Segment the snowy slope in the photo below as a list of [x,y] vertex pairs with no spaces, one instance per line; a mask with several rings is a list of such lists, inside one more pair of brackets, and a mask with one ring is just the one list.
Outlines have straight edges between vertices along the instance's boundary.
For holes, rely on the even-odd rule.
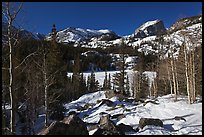
[[[118,121],[117,120],[113,120],[117,125],[121,123],[132,126],[134,129],[138,126],[140,118],[144,117],[149,118],[158,118],[162,120],[164,124],[164,127],[147,126],[138,132],[129,132],[125,135],[182,135],[186,134],[192,135],[196,134],[201,135],[202,133],[202,103],[197,103],[189,105],[187,102],[187,96],[179,96],[177,101],[175,103],[173,96],[169,95],[161,96],[157,98],[159,104],[157,105],[151,103],[147,103],[144,107],[143,104],[137,105],[133,103],[123,102],[125,101],[119,101],[116,96],[109,100],[113,101],[116,106],[114,109],[105,105],[100,106],[100,108],[98,103],[97,105],[97,100],[106,99],[105,92],[107,91],[98,91],[98,92],[86,94],[80,97],[81,98],[64,105],[68,109],[67,114],[71,111],[77,111],[77,107],[82,106],[88,103],[94,105],[87,110],[82,111],[79,115],[81,119],[85,122],[92,123],[97,123],[100,118],[100,113],[103,112],[107,113],[111,115],[120,114],[125,114],[124,118]],[[96,72],[95,75],[101,86],[105,76],[105,72]],[[147,71],[143,72],[149,77],[149,82],[152,82],[157,73],[153,72]],[[180,116],[184,117],[187,121],[177,121],[173,119],[176,116]],[[126,70],[129,78],[132,78],[133,70]],[[112,75],[119,71],[110,71],[106,73]],[[90,136],[97,130],[93,130],[89,131]],[[83,74],[86,77],[91,74],[87,72]],[[125,107],[119,107],[121,103]],[[69,72],[68,75],[72,75]]]
[[[97,123],[101,117],[100,113],[103,112],[110,114],[110,115],[123,114],[126,116],[119,120],[112,120],[117,125],[121,123],[132,126],[135,130],[139,123],[140,118],[144,117],[147,118],[158,118],[163,121],[164,127],[147,126],[138,132],[126,132],[126,135],[193,135],[197,134],[198,135],[202,135],[202,102],[200,103],[188,104],[187,97],[185,96],[178,96],[178,101],[174,101],[173,95],[168,95],[160,96],[156,98],[158,104],[147,103],[146,105],[142,104],[138,104],[133,102],[132,103],[119,100],[116,96],[109,99],[115,103],[115,107],[109,107],[104,104],[100,106],[99,100],[106,99],[105,91],[97,91],[97,92],[85,94],[78,98],[78,99],[64,105],[67,110],[65,115],[72,111],[76,111],[80,114],[78,115],[84,122],[91,123]],[[36,121],[35,126],[35,130],[37,134],[43,128],[45,115],[43,111]],[[96,78],[99,82],[101,86],[105,77],[105,72],[98,72],[94,74],[96,74]],[[145,74],[149,77],[149,81],[153,81],[155,76],[155,72],[146,71]],[[87,104],[91,104],[90,108],[80,112],[76,109]],[[187,121],[177,121],[173,119],[176,116],[180,116],[184,117]],[[130,79],[132,78],[133,70],[126,70],[128,75]],[[17,134],[20,134],[21,125],[17,125]],[[112,75],[119,71],[110,71],[106,73]],[[89,133],[91,135],[97,130],[90,130]],[[91,74],[87,72],[88,73],[84,73],[85,78],[86,77]],[[5,107],[9,110],[9,105]],[[70,72],[68,75],[72,75]],[[124,107],[121,106],[124,105]]]
[[[202,103],[196,103],[191,105],[187,104],[187,98],[182,96],[178,97],[178,101],[175,102],[172,96],[168,95],[162,96],[157,98],[159,105],[148,103],[144,106],[142,105],[144,104],[136,105],[133,103],[129,103],[120,101],[115,97],[109,99],[116,104],[116,108],[109,107],[105,105],[101,105],[97,104],[97,100],[105,99],[105,91],[101,91],[97,92],[84,95],[77,100],[65,105],[66,109],[70,111],[75,110],[79,105],[83,106],[86,103],[94,103],[95,105],[87,110],[82,111],[79,115],[81,119],[85,122],[92,123],[97,123],[100,118],[100,113],[103,112],[107,113],[111,115],[120,114],[125,114],[124,118],[120,120],[112,120],[117,125],[121,123],[132,126],[134,129],[137,128],[140,118],[144,117],[149,118],[158,118],[162,120],[164,124],[164,127],[147,126],[138,132],[126,132],[126,135],[185,135],[192,135],[196,134],[201,135],[202,133]],[[176,116],[180,116],[184,117],[187,121],[177,121],[173,119]],[[90,135],[94,133],[95,130],[89,132]],[[124,107],[119,107],[120,103],[124,105]]]

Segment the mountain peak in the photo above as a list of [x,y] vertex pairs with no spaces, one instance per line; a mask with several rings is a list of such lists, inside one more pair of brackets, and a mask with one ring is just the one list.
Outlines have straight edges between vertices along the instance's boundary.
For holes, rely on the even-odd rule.
[[148,36],[151,36],[165,33],[166,32],[166,28],[164,26],[163,21],[159,20],[152,20],[154,21],[149,21],[145,23],[135,30],[134,36],[140,38],[144,38]]
[[[59,38],[57,38],[60,43],[63,42],[61,43],[77,42],[87,40],[89,40],[94,37],[98,37],[97,38],[104,35],[108,35],[117,37],[117,36],[113,31],[106,29],[96,30],[92,29],[88,29],[76,28],[71,27],[64,29],[58,32],[57,33],[57,37]],[[50,40],[51,36],[49,33],[46,39],[49,40]]]

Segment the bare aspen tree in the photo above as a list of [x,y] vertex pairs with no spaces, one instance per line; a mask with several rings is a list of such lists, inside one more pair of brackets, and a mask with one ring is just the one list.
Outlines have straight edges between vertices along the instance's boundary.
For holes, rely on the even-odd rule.
[[173,50],[173,44],[174,44],[170,37],[169,36],[170,40],[169,38],[170,53],[170,63],[172,76],[173,84],[173,89],[175,100],[177,100],[177,89],[176,74],[176,70],[175,57],[173,56],[173,52],[174,48]]
[[9,53],[9,87],[10,98],[11,108],[10,125],[10,130],[14,135],[16,131],[16,119],[15,115],[16,111],[16,103],[14,97],[13,80],[13,68],[14,70],[13,61],[13,49],[14,47],[17,43],[18,39],[15,39],[14,35],[13,26],[14,21],[15,21],[18,14],[22,8],[22,2],[21,4],[17,6],[13,3],[7,2],[3,3],[2,4],[2,14],[6,20],[8,24],[7,35],[8,39]]
[[195,54],[194,56],[196,42],[193,42],[197,40],[195,39],[190,36],[188,36],[186,32],[181,32],[181,34],[184,40],[183,44],[184,50],[183,49],[184,55],[185,68],[186,82],[186,88],[188,96],[188,101],[190,105],[191,103],[195,102],[196,98],[196,93],[195,72],[196,74],[195,69]]
[[189,67],[188,63],[187,60],[188,62],[187,57],[187,52],[186,45],[184,45],[184,55],[185,65],[186,79],[186,85],[188,97],[188,101],[190,105],[191,102],[190,91],[189,85],[190,87],[189,78],[189,69],[188,71]]
[[170,86],[170,92],[172,96],[173,92],[173,89],[172,86],[173,88],[172,84],[170,72],[168,65],[168,60],[166,64],[168,78]]

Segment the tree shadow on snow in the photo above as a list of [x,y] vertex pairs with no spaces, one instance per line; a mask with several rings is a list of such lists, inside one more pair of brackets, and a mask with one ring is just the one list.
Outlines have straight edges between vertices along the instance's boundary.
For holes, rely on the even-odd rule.
[[[191,113],[193,114],[189,114],[180,116],[178,117],[184,117],[182,118],[188,117],[196,114]],[[176,117],[172,117],[173,118],[164,119],[160,119],[163,121],[168,120],[172,120]]]

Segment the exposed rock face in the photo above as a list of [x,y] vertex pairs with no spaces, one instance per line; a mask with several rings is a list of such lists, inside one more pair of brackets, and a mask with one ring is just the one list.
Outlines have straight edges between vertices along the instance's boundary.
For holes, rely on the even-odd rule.
[[88,129],[87,131],[86,125],[79,117],[74,114],[73,114],[66,117],[61,121],[56,121],[52,123],[49,127],[42,130],[38,135],[88,135]]
[[139,122],[139,126],[137,126],[141,129],[142,129],[147,125],[151,125],[163,127],[163,123],[160,119],[146,118],[141,118]]
[[195,16],[184,18],[183,18],[177,21],[171,26],[169,30],[170,32],[173,31],[179,30],[189,26],[194,25],[192,24],[202,23],[202,15],[197,15],[199,16]]
[[144,38],[148,36],[158,35],[163,34],[166,32],[166,28],[164,26],[163,21],[159,20],[154,20],[156,21],[149,21],[145,23],[137,29],[136,30],[134,34],[134,37],[140,38]]
[[109,41],[114,40],[118,38],[119,38],[113,31],[112,33],[104,34],[99,37],[98,38],[99,41]]
[[106,115],[102,115],[102,116],[99,123],[99,127],[98,130],[92,135],[123,135],[124,133],[119,130],[118,129],[116,125],[110,120],[110,115],[108,114],[104,114]]

